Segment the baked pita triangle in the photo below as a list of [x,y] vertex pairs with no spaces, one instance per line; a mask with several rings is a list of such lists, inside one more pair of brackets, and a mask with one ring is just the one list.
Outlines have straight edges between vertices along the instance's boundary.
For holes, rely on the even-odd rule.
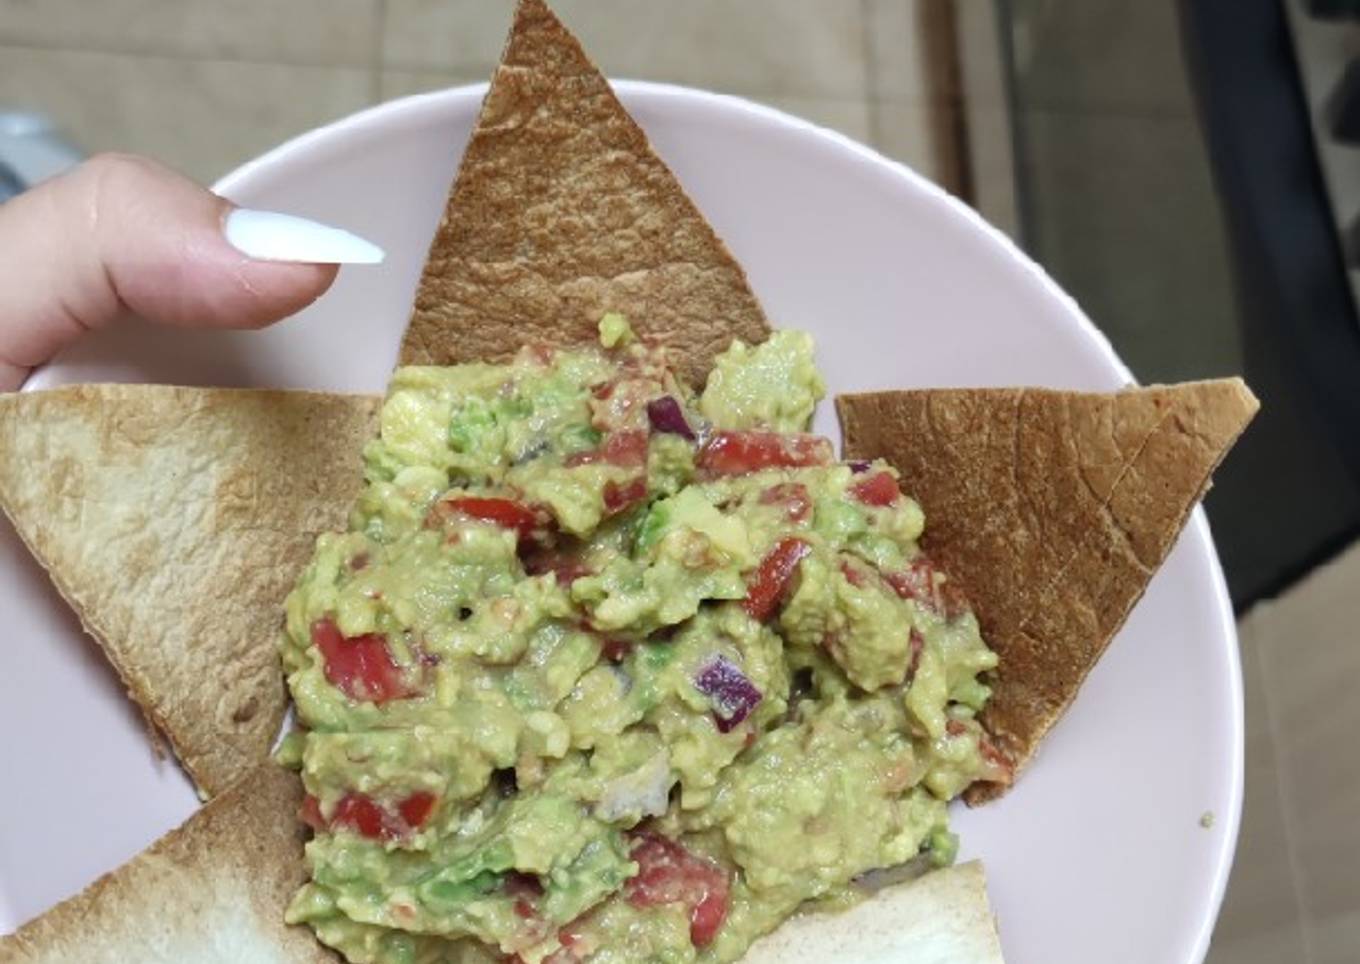
[[808,913],[791,918],[770,934],[755,942],[742,959],[742,964],[821,964],[828,961],[854,961],[860,964],[1002,964],[1003,958],[996,923],[987,896],[983,863],[975,861],[932,871],[914,880],[884,890],[847,909],[826,914]]
[[687,380],[701,385],[713,357],[738,337],[750,343],[763,341],[770,329],[740,267],[612,92],[606,80],[542,0],[520,0],[503,58],[493,77],[425,265],[400,357],[403,364],[446,364],[470,361],[504,361],[525,343],[566,344],[594,341],[599,318],[608,310],[625,314],[641,337],[670,346],[672,361]]
[[[918,500],[927,515],[923,548],[966,593],[1001,664],[993,675],[993,695],[980,719],[1018,769],[1028,763],[1045,734],[1063,713],[1173,545],[1191,511],[1207,489],[1212,472],[1256,412],[1259,403],[1239,378],[1096,394],[1023,388],[891,391],[837,397],[847,458],[883,457],[901,472],[903,490]],[[1003,792],[996,784],[972,786],[968,802],[979,803]]]
[[270,763],[257,765],[232,787],[196,812],[186,823],[113,872],[0,941],[0,961],[31,964],[182,964],[312,964],[339,960],[319,945],[308,928],[285,925],[283,910],[307,876],[302,857],[305,832],[296,817],[303,793],[297,776]]
[[203,794],[218,793],[266,755],[284,716],[286,695],[276,649],[283,600],[309,557],[319,532],[343,527],[361,481],[359,451],[375,430],[378,399],[305,393],[135,385],[95,385],[0,396],[0,506],[104,651],[150,722],[165,735]]

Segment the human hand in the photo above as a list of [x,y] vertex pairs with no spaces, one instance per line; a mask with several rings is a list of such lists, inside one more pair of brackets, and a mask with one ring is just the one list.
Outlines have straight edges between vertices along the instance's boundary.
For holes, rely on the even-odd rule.
[[379,248],[351,234],[299,218],[240,209],[185,178],[149,160],[125,155],[101,155],[0,205],[0,391],[17,390],[31,370],[88,331],[100,328],[129,313],[172,326],[257,329],[294,313],[320,296],[333,282],[340,263],[375,263],[383,259]]

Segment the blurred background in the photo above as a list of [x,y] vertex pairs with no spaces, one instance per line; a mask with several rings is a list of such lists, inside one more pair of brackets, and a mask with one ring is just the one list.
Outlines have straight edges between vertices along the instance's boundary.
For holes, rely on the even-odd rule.
[[[1209,960],[1217,964],[1360,961],[1360,699],[1360,548],[1348,548],[1360,532],[1360,327],[1356,307],[1360,242],[1360,0],[686,0],[665,5],[634,0],[556,0],[556,7],[609,74],[698,85],[763,101],[864,141],[937,181],[1010,235],[1076,297],[1143,382],[1243,373],[1264,401],[1263,413],[1219,476],[1207,504],[1240,620],[1247,699],[1247,790],[1241,844]],[[0,120],[0,199],[96,150],[148,153],[205,182],[298,133],[384,99],[487,78],[505,30],[509,0],[0,0]]]

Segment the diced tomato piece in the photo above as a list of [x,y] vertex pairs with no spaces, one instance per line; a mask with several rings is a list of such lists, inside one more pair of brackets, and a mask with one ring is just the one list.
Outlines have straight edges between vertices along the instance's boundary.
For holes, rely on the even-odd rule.
[[[1010,759],[996,747],[987,733],[979,728],[977,735],[977,742],[979,755],[984,765],[983,772],[978,778],[981,782],[992,782],[1008,785],[1013,781],[1014,766]],[[961,721],[949,718],[946,723],[945,731],[947,736],[954,737],[963,736],[969,732],[969,727]]]
[[371,701],[378,704],[417,695],[404,681],[400,670],[392,658],[385,638],[378,633],[345,638],[331,619],[321,619],[312,625],[312,640],[324,658],[324,674],[329,682],[351,699],[358,701]]
[[913,680],[918,668],[924,644],[924,639],[917,629],[913,628],[910,633],[909,641],[910,651],[910,658],[906,680]]
[[524,558],[524,565],[527,573],[531,575],[542,575],[550,572],[554,574],[559,585],[568,586],[577,579],[593,574],[591,569],[581,560],[573,556],[547,550],[539,550],[528,553]]
[[[421,826],[429,817],[436,803],[435,795],[419,790],[400,802],[395,815],[363,793],[351,792],[341,798],[329,823],[329,827],[345,827],[372,839],[396,839]],[[308,795],[303,800],[301,818],[318,831],[326,829],[326,822],[315,797]]]
[[607,481],[603,491],[604,506],[608,514],[614,514],[642,501],[647,497],[647,483],[645,477],[639,477],[619,485],[612,480]]
[[724,921],[728,910],[728,896],[725,887],[721,894],[711,891],[705,895],[693,909],[691,915],[690,935],[692,943],[697,947],[704,947],[713,940]]
[[815,466],[831,464],[833,457],[831,441],[823,437],[807,434],[787,434],[765,431],[717,431],[699,453],[698,467],[711,475],[737,475],[770,468]]
[[1008,786],[1014,781],[1014,764],[1002,751],[998,749],[987,734],[983,733],[979,739],[979,752],[984,762],[987,766],[987,774],[981,778],[989,782],[999,783]]
[[646,430],[637,429],[612,432],[606,439],[603,448],[605,461],[610,464],[622,467],[639,467],[646,464],[649,434]]
[[788,520],[794,522],[802,522],[807,520],[811,513],[812,503],[807,486],[801,483],[780,483],[763,490],[759,497],[760,504],[769,505],[781,505],[785,507],[785,514]]
[[853,586],[857,588],[862,588],[868,584],[868,577],[864,570],[847,559],[843,559],[841,563],[841,571],[848,582]]
[[932,562],[923,555],[913,560],[908,569],[903,571],[884,573],[883,578],[901,598],[915,600],[935,612],[942,614],[947,619],[952,619],[968,611],[969,605],[965,595],[959,588],[946,579],[942,582],[936,578],[936,570]]
[[564,459],[564,465],[569,468],[587,464],[604,463],[620,467],[640,467],[646,464],[648,445],[648,431],[639,429],[629,429],[611,432],[600,447],[596,449],[573,453]]
[[323,832],[326,828],[326,823],[321,811],[318,799],[310,794],[306,794],[300,807],[299,818],[315,832]]
[[728,909],[730,885],[729,875],[718,864],[693,854],[677,842],[655,833],[644,832],[635,836],[630,856],[639,864],[639,872],[625,884],[625,894],[630,903],[639,908],[680,902],[690,909],[690,938],[695,947],[704,947],[713,940],[725,919]]
[[426,791],[417,791],[398,803],[398,812],[408,827],[412,829],[418,829],[424,824],[434,810],[437,800],[436,796]]
[[883,507],[895,503],[901,495],[897,482],[891,474],[885,471],[870,475],[850,485],[850,493],[861,502],[867,505]]
[[447,500],[446,504],[451,508],[477,520],[488,522],[517,532],[521,541],[529,539],[535,531],[544,527],[545,521],[540,513],[516,501],[507,498],[463,496]]
[[631,651],[634,645],[629,641],[610,638],[602,644],[601,655],[608,661],[614,663],[620,663]]
[[935,591],[933,566],[928,562],[917,559],[906,571],[884,573],[883,577],[900,598],[918,601],[933,606]]
[[778,542],[761,561],[748,585],[748,592],[743,605],[748,614],[758,621],[764,622],[773,615],[802,559],[809,553],[810,547],[808,543],[795,537],[786,537]]
[[563,463],[565,467],[572,468],[589,464],[595,464],[604,461],[602,448],[592,449],[574,452],[566,456]]
[[382,839],[397,836],[395,830],[384,811],[370,798],[364,794],[351,792],[342,797],[338,803],[331,821],[331,827],[342,826],[347,827],[364,836],[373,839]]

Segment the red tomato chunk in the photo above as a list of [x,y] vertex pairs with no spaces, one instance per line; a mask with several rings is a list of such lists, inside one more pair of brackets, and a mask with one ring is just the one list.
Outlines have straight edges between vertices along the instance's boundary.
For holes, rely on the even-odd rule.
[[428,819],[437,804],[437,796],[424,791],[417,791],[397,803],[395,812],[390,811],[365,794],[351,791],[339,799],[329,823],[325,819],[316,798],[309,794],[304,798],[300,815],[303,820],[316,831],[344,827],[370,839],[398,839],[420,828]]
[[896,481],[889,472],[878,472],[852,484],[850,490],[854,498],[867,505],[883,507],[891,505],[899,499],[901,494]]
[[968,602],[962,591],[947,580],[941,581],[936,579],[936,570],[932,562],[923,555],[914,560],[906,571],[882,573],[884,579],[901,598],[915,600],[929,609],[942,615],[947,619],[952,619],[968,611]]
[[793,522],[802,522],[807,520],[811,514],[812,504],[810,494],[805,484],[795,483],[780,483],[764,490],[759,497],[760,504],[784,506],[786,518]]
[[416,691],[407,686],[388,649],[386,640],[381,634],[366,634],[355,637],[344,637],[331,619],[321,619],[312,625],[312,640],[324,659],[323,671],[326,679],[352,700],[381,703],[417,695]]
[[491,523],[517,532],[521,540],[528,539],[535,531],[543,526],[543,518],[532,509],[511,499],[502,498],[465,496],[452,498],[446,503],[449,507],[474,519]]
[[730,884],[728,874],[716,863],[694,855],[678,842],[654,833],[644,832],[635,836],[630,857],[639,864],[639,872],[625,884],[625,895],[633,906],[646,907],[674,903],[685,904],[690,910],[690,938],[695,947],[704,947],[713,940],[727,915]]
[[343,826],[351,829],[363,836],[373,839],[379,839],[396,836],[395,832],[382,808],[366,795],[358,793],[348,793],[338,803],[330,823],[332,827]]
[[616,483],[612,480],[606,482],[603,492],[604,504],[607,514],[614,514],[645,500],[647,495],[647,483],[645,478],[639,477],[630,481],[620,484]]
[[604,463],[620,467],[639,467],[645,465],[648,445],[648,431],[630,429],[611,432],[602,445],[597,449],[574,453],[566,457],[563,464],[568,468],[587,464]]
[[736,475],[772,468],[829,465],[833,460],[833,451],[830,441],[823,437],[806,434],[786,434],[764,431],[717,431],[699,453],[698,467],[713,475]]
[[775,612],[801,560],[810,550],[810,546],[803,540],[787,536],[776,544],[761,561],[748,585],[748,593],[742,605],[752,618],[762,622],[767,621]]
[[398,812],[407,826],[413,829],[417,829],[425,823],[433,811],[436,803],[436,798],[433,794],[423,791],[417,791],[399,803]]

